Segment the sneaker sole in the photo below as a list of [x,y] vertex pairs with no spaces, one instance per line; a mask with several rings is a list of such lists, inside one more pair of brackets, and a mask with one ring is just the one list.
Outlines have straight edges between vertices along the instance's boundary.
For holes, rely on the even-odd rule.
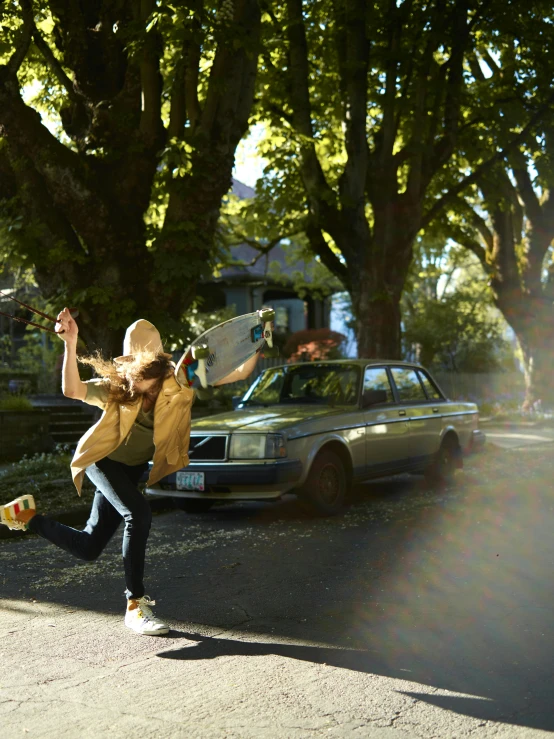
[[129,625],[125,624],[129,629],[140,635],[159,636],[168,634],[171,628],[152,630],[138,630]]
[[36,506],[34,498],[32,495],[26,495],[18,498],[5,505],[0,506],[0,522],[13,530],[17,530],[26,529],[26,524],[17,521],[16,516],[21,512],[25,510],[36,510]]

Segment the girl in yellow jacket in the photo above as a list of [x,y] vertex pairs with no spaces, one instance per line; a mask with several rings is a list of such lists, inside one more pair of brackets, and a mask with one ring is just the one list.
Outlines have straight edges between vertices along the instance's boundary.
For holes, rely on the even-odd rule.
[[[187,465],[192,405],[194,392],[176,371],[170,355],[164,352],[159,333],[150,322],[140,318],[126,330],[123,355],[109,363],[96,356],[79,360],[94,367],[100,378],[85,382],[80,379],[76,351],[78,326],[66,307],[57,317],[56,331],[65,344],[62,384],[63,395],[100,407],[103,411],[102,417],[80,440],[71,464],[73,478],[79,495],[85,473],[97,488],[85,530],[79,531],[37,513],[33,496],[23,496],[2,507],[2,522],[13,528],[27,528],[75,556],[88,561],[97,559],[120,524],[124,520],[123,555],[127,602],[125,625],[140,634],[160,635],[169,633],[169,626],[153,614],[151,607],[154,603],[145,593],[143,581],[146,546],[151,523],[151,509],[137,486],[153,460],[148,483],[153,484],[166,475]],[[257,355],[216,384],[223,384],[246,378],[252,372]]]

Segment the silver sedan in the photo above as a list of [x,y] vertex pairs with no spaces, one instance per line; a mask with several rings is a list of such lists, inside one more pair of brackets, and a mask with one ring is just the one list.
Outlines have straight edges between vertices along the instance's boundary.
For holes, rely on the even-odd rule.
[[304,505],[317,515],[331,515],[341,512],[353,483],[403,472],[424,473],[438,483],[448,480],[463,463],[463,455],[482,446],[486,438],[479,428],[478,408],[474,403],[448,400],[427,370],[415,364],[392,361],[354,359],[283,365],[264,371],[237,402],[234,410],[194,421],[190,441],[190,465],[147,489],[146,494],[175,497],[179,507],[191,512],[208,510],[215,501],[277,499],[287,493],[296,493]]

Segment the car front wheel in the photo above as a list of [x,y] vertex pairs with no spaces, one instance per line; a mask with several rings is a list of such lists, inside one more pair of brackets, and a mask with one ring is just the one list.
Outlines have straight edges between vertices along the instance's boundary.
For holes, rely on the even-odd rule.
[[179,498],[175,497],[173,500],[176,508],[191,514],[207,512],[213,506],[213,501],[210,500]]
[[347,477],[344,465],[339,456],[331,451],[323,451],[318,454],[313,463],[306,481],[300,494],[300,499],[303,505],[312,515],[323,516],[335,515],[341,512],[345,504],[347,488]]

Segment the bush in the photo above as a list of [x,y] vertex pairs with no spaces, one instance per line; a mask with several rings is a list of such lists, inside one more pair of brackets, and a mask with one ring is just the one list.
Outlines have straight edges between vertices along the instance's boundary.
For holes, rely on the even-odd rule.
[[30,411],[34,409],[27,397],[15,395],[13,396],[8,396],[0,397],[0,410],[5,411]]
[[9,385],[10,381],[16,381],[18,386],[18,394],[36,392],[38,384],[38,376],[36,372],[27,371],[5,367],[0,368],[0,396],[12,391]]
[[82,499],[79,498],[72,480],[70,468],[71,455],[64,446],[59,446],[54,453],[45,453],[26,456],[17,462],[11,464],[0,473],[0,499],[4,502],[24,494],[31,494],[35,496],[39,513],[52,513],[92,501],[94,488],[86,476],[83,486]]
[[343,334],[333,331],[328,328],[322,328],[320,329],[309,329],[292,333],[284,346],[284,353],[290,362],[306,360],[310,361],[334,359],[338,359],[342,358],[342,353],[340,347],[346,338]]

